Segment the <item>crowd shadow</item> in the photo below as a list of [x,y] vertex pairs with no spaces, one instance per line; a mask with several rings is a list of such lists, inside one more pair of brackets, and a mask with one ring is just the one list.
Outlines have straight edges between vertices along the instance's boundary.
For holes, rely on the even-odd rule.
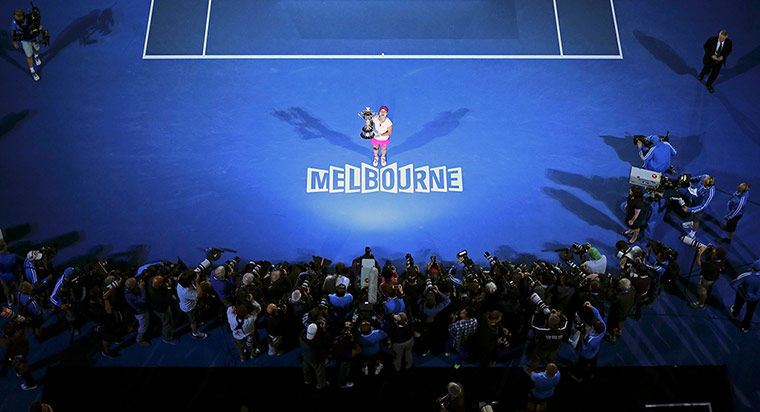
[[537,255],[521,252],[519,252],[511,247],[507,245],[499,245],[491,252],[493,256],[495,256],[502,260],[506,260],[514,264],[523,264],[530,265],[538,259]]
[[592,176],[590,177],[579,174],[562,171],[554,169],[547,169],[546,174],[549,179],[556,183],[567,186],[578,188],[586,192],[594,199],[600,201],[606,205],[613,215],[620,215],[619,204],[627,198],[629,185],[627,177],[623,176],[611,178],[607,178],[599,176]]
[[719,84],[749,71],[759,66],[760,66],[760,46],[757,46],[751,51],[738,59],[737,63],[729,66],[722,69],[720,76],[716,79],[715,84]]
[[11,113],[5,116],[0,120],[0,139],[1,139],[12,130],[32,113],[32,111],[28,109],[17,112]]
[[113,12],[111,8],[101,10],[97,8],[86,15],[79,18],[70,24],[59,33],[50,32],[52,42],[49,49],[41,54],[43,63],[46,64],[53,60],[63,49],[74,43],[78,42],[80,46],[88,46],[98,42],[96,34],[103,36],[110,34],[115,23],[113,17]]
[[10,244],[10,243],[24,238],[37,231],[37,225],[32,223],[27,223],[6,228],[2,228],[4,238],[6,242]]
[[39,241],[34,241],[16,242],[8,247],[9,251],[20,256],[25,256],[28,251],[38,249],[43,246],[48,245],[54,245],[58,250],[73,246],[80,243],[85,240],[85,232],[81,231],[72,231],[41,242]]
[[669,45],[663,41],[654,37],[649,36],[638,30],[633,31],[634,36],[651,55],[656,59],[662,62],[678,75],[689,75],[697,78],[698,74],[697,69],[690,67],[678,53]]
[[[677,155],[672,158],[672,163],[678,168],[683,168],[687,166],[701,154],[704,148],[703,135],[698,135],[681,136],[669,135],[671,145],[676,149]],[[638,154],[638,148],[633,143],[633,135],[627,134],[623,136],[602,135],[600,136],[608,146],[613,148],[621,161],[628,163],[634,166],[639,167],[644,163]]]
[[598,227],[615,232],[621,232],[623,228],[621,224],[617,222],[605,214],[566,190],[548,187],[544,187],[543,192],[558,201],[567,210],[577,216],[589,225]]
[[[361,145],[357,143],[360,127],[356,127],[357,137],[353,138],[330,128],[303,108],[293,107],[288,109],[275,111],[271,114],[276,118],[294,127],[302,140],[325,139],[332,145],[344,148],[362,155],[366,155],[369,145]],[[419,148],[438,138],[448,135],[460,125],[460,121],[470,110],[465,108],[440,112],[433,120],[425,124],[420,131],[410,135],[401,144],[394,146],[393,153],[399,154]]]

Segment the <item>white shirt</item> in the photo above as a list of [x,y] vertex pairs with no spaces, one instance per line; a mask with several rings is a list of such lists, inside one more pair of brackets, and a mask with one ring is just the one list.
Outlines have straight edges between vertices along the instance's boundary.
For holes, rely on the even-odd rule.
[[386,133],[392,125],[392,123],[390,119],[386,117],[385,121],[381,123],[379,121],[379,116],[375,116],[372,120],[374,125],[375,134],[374,138],[379,141],[385,141],[389,139],[389,135],[380,136],[380,134]]
[[602,274],[606,273],[607,269],[607,259],[606,255],[602,255],[601,259],[595,260],[588,260],[581,265],[584,266],[590,274]]
[[198,294],[193,283],[190,287],[186,288],[178,284],[177,287],[177,294],[179,299],[179,303],[180,309],[184,312],[190,312],[195,309],[198,299]]
[[[252,313],[245,318],[240,326],[242,328],[238,328],[239,323],[236,316],[233,312],[233,307],[229,307],[227,310],[228,323],[235,339],[240,340],[244,339],[254,333],[257,319],[257,315]],[[258,306],[258,303],[254,304]]]

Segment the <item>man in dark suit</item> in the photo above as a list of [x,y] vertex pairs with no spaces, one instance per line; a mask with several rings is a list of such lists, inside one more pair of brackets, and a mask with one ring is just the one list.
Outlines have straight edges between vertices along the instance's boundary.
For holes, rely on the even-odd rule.
[[708,38],[703,47],[705,52],[703,59],[703,68],[699,76],[699,80],[702,81],[705,75],[709,74],[706,86],[710,93],[714,92],[712,85],[719,73],[722,66],[726,65],[726,59],[732,50],[732,42],[728,37],[728,31],[722,30],[719,35]]

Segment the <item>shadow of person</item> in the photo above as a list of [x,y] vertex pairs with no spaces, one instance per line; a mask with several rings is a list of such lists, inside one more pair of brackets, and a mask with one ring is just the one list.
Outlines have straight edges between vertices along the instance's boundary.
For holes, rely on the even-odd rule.
[[460,125],[460,121],[470,110],[466,108],[460,108],[460,109],[445,111],[438,114],[435,119],[425,124],[421,130],[407,137],[405,141],[397,146],[393,153],[399,154],[419,148],[440,137],[448,135]]
[[603,202],[613,214],[620,215],[621,212],[619,206],[625,199],[627,194],[628,184],[628,179],[624,177],[605,178],[600,176],[594,176],[588,177],[583,175],[552,169],[546,169],[546,175],[550,180],[563,185],[578,188],[585,191],[594,199]]
[[541,189],[548,195],[558,201],[566,209],[590,225],[599,227],[616,233],[621,232],[623,228],[621,224],[617,222],[604,213],[590,205],[571,193],[565,190],[548,187]]
[[11,131],[20,123],[32,113],[30,110],[27,109],[22,111],[14,113],[11,113],[3,117],[0,121],[0,140],[4,136]]
[[760,65],[760,45],[740,58],[739,59],[736,64],[722,69],[720,76],[716,79],[715,84],[718,84],[731,79],[755,68]]
[[633,31],[634,36],[653,57],[667,65],[674,73],[681,75],[690,75],[696,78],[698,77],[697,69],[690,67],[676,52],[673,48],[661,40],[647,35],[637,29]]
[[[353,138],[329,128],[304,109],[299,107],[294,107],[284,110],[279,110],[272,113],[274,117],[289,124],[295,128],[301,139],[306,140],[321,138],[336,146],[342,147],[365,156],[371,149],[370,145],[365,146],[355,143],[358,138]],[[398,154],[421,147],[437,138],[447,135],[459,126],[460,119],[470,110],[462,108],[455,110],[445,111],[438,114],[435,119],[425,124],[421,130],[411,135],[402,143],[395,148],[391,153]],[[357,136],[361,128],[357,127]]]
[[[28,67],[21,63],[25,61],[25,56],[20,44],[19,45],[19,49],[15,49],[12,45],[12,39],[9,32],[4,31],[0,31],[0,58],[13,66],[26,73],[28,73]],[[19,58],[12,56],[11,53],[18,53]]]
[[78,42],[80,46],[88,46],[99,42],[94,36],[96,34],[103,36],[110,34],[115,23],[113,17],[113,13],[111,7],[103,10],[96,9],[86,15],[79,18],[69,25],[59,33],[51,33],[52,44],[49,49],[41,54],[44,66],[51,61],[65,48],[74,42]]
[[[274,117],[289,124],[295,128],[301,139],[308,140],[321,138],[327,140],[330,144],[350,150],[365,156],[369,152],[367,147],[358,145],[355,140],[346,135],[331,129],[314,117],[304,109],[299,107],[294,107],[284,110],[279,110],[272,113]],[[357,127],[357,136],[359,129]]]
[[621,161],[635,165],[640,165],[642,161],[638,154],[638,150],[637,146],[633,144],[633,140],[632,135],[626,133],[626,135],[621,137],[608,135],[602,135],[600,136],[608,146],[612,147]]

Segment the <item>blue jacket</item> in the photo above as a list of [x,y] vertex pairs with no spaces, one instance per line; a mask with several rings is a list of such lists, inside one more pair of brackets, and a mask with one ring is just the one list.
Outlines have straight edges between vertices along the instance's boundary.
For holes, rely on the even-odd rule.
[[579,356],[585,359],[592,359],[598,355],[600,348],[601,342],[606,332],[606,325],[602,319],[598,310],[594,306],[592,308],[595,318],[605,326],[603,331],[599,334],[595,334],[594,330],[587,336],[583,339],[581,349]]
[[235,284],[233,280],[228,277],[221,280],[217,279],[213,276],[211,276],[211,285],[219,297],[223,299],[229,299],[233,298],[235,290]]
[[361,334],[358,339],[358,342],[362,349],[362,354],[369,356],[376,354],[379,350],[380,346],[379,342],[384,339],[388,336],[386,332],[381,330],[372,330],[369,335],[365,335]]
[[712,199],[715,191],[715,185],[707,189],[701,182],[710,175],[704,174],[702,175],[691,178],[691,183],[696,185],[686,189],[680,189],[680,193],[686,195],[689,199],[692,206],[687,208],[687,212],[692,213],[696,213],[702,211],[708,206]]
[[25,259],[24,262],[25,276],[28,282],[32,284],[33,288],[36,290],[42,289],[46,285],[49,280],[46,275],[40,279],[41,274],[37,272],[36,264],[28,259]]
[[644,162],[642,168],[653,171],[660,173],[664,172],[671,167],[671,157],[677,154],[676,150],[667,142],[661,141],[655,136],[650,136],[650,141],[656,139],[657,141],[648,151],[645,155],[642,150],[639,150],[639,155]]
[[749,190],[739,195],[738,191],[733,193],[728,202],[727,207],[727,212],[726,219],[731,219],[741,214],[743,214],[743,210],[746,204],[748,198]]
[[760,271],[749,271],[740,275],[734,280],[730,282],[731,287],[737,291],[746,301],[752,301],[752,302],[760,300]]
[[139,294],[134,292],[128,288],[124,288],[124,293],[126,301],[133,310],[138,314],[148,312],[149,305],[145,288],[138,287],[135,289],[139,290]]
[[0,253],[0,279],[11,282],[15,282],[17,279],[17,275],[16,268],[20,259],[17,255],[10,253]]

